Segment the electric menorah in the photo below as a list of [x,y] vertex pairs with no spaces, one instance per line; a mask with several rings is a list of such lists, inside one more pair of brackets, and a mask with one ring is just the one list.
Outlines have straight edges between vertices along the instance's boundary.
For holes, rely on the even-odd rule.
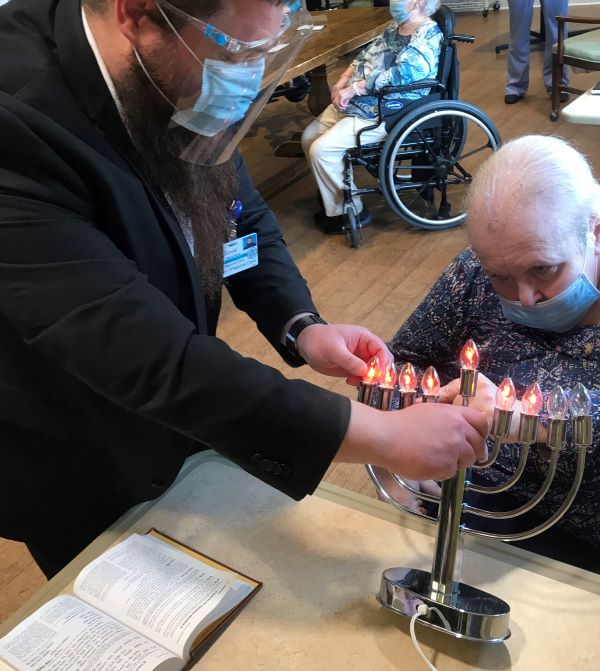
[[[467,491],[496,494],[510,490],[523,475],[530,450],[537,440],[539,417],[543,404],[543,394],[536,382],[525,391],[521,401],[522,410],[518,430],[519,462],[514,473],[500,486],[482,486],[469,481],[471,469],[461,470],[452,478],[443,482],[440,496],[418,491],[398,475],[368,464],[367,470],[383,499],[397,508],[438,525],[432,572],[406,567],[389,568],[383,572],[378,600],[383,606],[411,618],[422,604],[420,621],[426,625],[457,637],[475,641],[498,642],[510,637],[509,623],[510,607],[505,601],[460,581],[464,534],[511,542],[528,539],[549,529],[563,517],[575,499],[583,477],[586,455],[592,444],[592,403],[587,389],[579,382],[568,397],[559,385],[549,394],[546,405],[548,419],[546,444],[550,455],[547,472],[542,487],[528,503],[509,511],[491,511],[470,506],[464,499]],[[502,534],[471,529],[462,522],[463,513],[494,519],[516,518],[533,509],[544,497],[552,484],[560,456],[565,449],[568,422],[571,421],[571,443],[577,454],[577,464],[570,490],[559,507],[545,522],[525,532]],[[397,375],[393,365],[381,371],[375,358],[369,365],[367,374],[359,386],[358,401],[385,411],[391,410],[395,389],[399,391],[399,408],[403,409],[416,402],[417,374],[411,363],[405,364]],[[509,436],[517,394],[512,380],[507,377],[501,382],[496,395],[496,404],[490,435],[494,445],[487,460],[470,467],[480,469],[492,466]],[[477,389],[479,354],[474,341],[468,340],[461,352],[460,394],[463,406],[468,406]],[[395,483],[421,499],[438,505],[438,518],[415,512],[401,503],[387,490],[383,480]],[[429,366],[421,380],[422,402],[434,403],[439,401],[440,381],[437,371]]]

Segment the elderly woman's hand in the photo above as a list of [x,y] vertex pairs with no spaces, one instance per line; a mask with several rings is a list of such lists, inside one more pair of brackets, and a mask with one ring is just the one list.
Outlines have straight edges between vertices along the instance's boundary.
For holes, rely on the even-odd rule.
[[346,109],[350,100],[357,95],[356,94],[352,87],[346,87],[337,91],[333,96],[332,101],[334,106],[338,111],[342,111]]
[[347,86],[347,80],[346,80],[342,78],[331,87],[331,102],[334,103],[335,96],[339,93],[339,91]]
[[[470,401],[469,406],[478,410],[485,415],[488,421],[488,429],[491,429],[494,414],[496,394],[498,387],[482,373],[478,373],[478,377],[476,393],[475,397]],[[440,402],[449,403],[456,405],[462,405],[462,398],[459,393],[460,389],[460,380],[456,379],[440,389]],[[503,442],[516,442],[518,437],[518,429],[521,409],[521,405],[518,400],[515,404],[514,409],[510,432]]]
[[[426,514],[426,510],[423,502],[418,496],[401,486],[393,477],[389,471],[375,467],[375,471],[381,483],[387,492],[399,503],[415,513]],[[409,480],[404,478],[404,481],[415,489],[428,494],[440,496],[442,490],[436,481],[432,480],[419,481],[415,480]],[[377,497],[381,500],[387,500],[377,491]]]

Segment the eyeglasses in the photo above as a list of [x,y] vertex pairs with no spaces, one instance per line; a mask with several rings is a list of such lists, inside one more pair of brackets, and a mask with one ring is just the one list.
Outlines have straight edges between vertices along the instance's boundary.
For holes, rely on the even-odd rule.
[[260,48],[264,49],[276,45],[281,35],[287,31],[291,25],[290,12],[297,11],[294,7],[298,2],[291,2],[288,7],[290,11],[282,13],[282,21],[279,29],[274,36],[260,40],[248,42],[231,37],[214,26],[188,14],[180,9],[176,7],[166,0],[156,0],[157,6],[171,27],[174,29],[171,23],[162,10],[163,7],[186,20],[190,23],[199,27],[203,35],[210,39],[220,47],[230,52],[235,53]]

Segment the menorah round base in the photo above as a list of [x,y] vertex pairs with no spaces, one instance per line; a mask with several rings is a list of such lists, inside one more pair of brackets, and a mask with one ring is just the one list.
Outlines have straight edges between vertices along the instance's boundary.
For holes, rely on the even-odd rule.
[[501,642],[510,636],[509,624],[510,606],[504,601],[483,591],[463,583],[459,583],[457,592],[452,598],[452,603],[440,603],[431,596],[431,572],[411,568],[397,567],[383,571],[378,601],[384,606],[402,615],[411,617],[417,612],[417,608],[422,604],[439,609],[448,623],[449,629],[435,609],[418,619],[420,623],[458,638],[483,642]]

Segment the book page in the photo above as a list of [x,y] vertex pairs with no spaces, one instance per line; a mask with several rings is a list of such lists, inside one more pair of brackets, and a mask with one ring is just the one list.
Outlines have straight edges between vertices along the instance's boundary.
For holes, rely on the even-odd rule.
[[231,573],[219,570],[179,551],[154,537],[134,534],[104,553],[81,571],[74,584],[74,591],[76,595],[184,659],[188,656],[192,641],[200,630],[224,613],[219,604],[228,593],[234,579]]
[[112,618],[74,597],[63,595],[51,600],[26,619],[0,640],[0,658],[19,671],[116,671],[175,671],[183,667],[183,661],[136,632],[129,629]]

